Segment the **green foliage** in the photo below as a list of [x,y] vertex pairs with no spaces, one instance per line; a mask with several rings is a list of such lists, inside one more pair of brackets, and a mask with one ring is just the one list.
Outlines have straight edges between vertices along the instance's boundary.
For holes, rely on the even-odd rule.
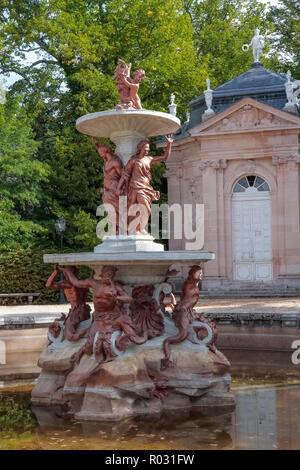
[[270,10],[269,17],[270,21],[274,22],[275,26],[275,31],[279,33],[273,41],[273,47],[280,51],[280,60],[275,58],[275,65],[281,72],[286,72],[290,69],[294,77],[298,79],[300,78],[300,43],[299,39],[300,35],[300,8],[298,0],[281,0],[276,6],[272,6]]
[[100,241],[96,235],[96,231],[97,219],[89,214],[82,210],[78,214],[74,215],[74,227],[77,227],[77,232],[74,237],[75,242],[80,243],[83,250],[88,251],[92,251],[92,250],[96,244],[100,243]]
[[[102,172],[102,162],[94,148],[90,138],[80,134],[75,129],[75,119],[85,113],[113,108],[118,101],[118,95],[114,83],[113,74],[119,57],[132,62],[132,68],[145,68],[147,77],[141,88],[141,97],[145,108],[166,111],[171,91],[176,93],[179,112],[184,113],[189,100],[196,96],[207,74],[205,61],[199,64],[193,42],[193,27],[187,14],[183,12],[181,0],[141,0],[133,1],[110,0],[105,2],[76,0],[43,0],[37,1],[12,0],[2,2],[0,12],[3,26],[0,31],[0,70],[5,74],[13,71],[20,75],[20,80],[14,84],[11,91],[12,95],[21,94],[26,105],[35,118],[33,128],[38,144],[38,160],[51,169],[47,181],[42,184],[43,193],[38,206],[28,218],[44,227],[44,232],[39,234],[38,246],[54,248],[57,242],[53,227],[57,217],[62,214],[67,218],[66,244],[73,250],[91,249],[95,238],[92,231],[97,222],[96,209],[101,202]],[[30,66],[22,61],[28,53],[34,54],[35,49],[39,54]],[[155,183],[159,187],[163,171],[155,170]],[[13,235],[16,239],[16,245],[22,243],[21,238],[17,236],[18,230],[14,228]]]
[[[103,184],[102,161],[94,148],[91,138],[76,132],[75,119],[84,114],[113,108],[118,101],[113,75],[119,57],[132,64],[132,70],[143,68],[147,74],[139,90],[144,108],[167,111],[171,92],[175,92],[179,118],[184,119],[190,100],[200,95],[205,87],[205,79],[209,76],[214,87],[245,71],[252,61],[251,51],[242,53],[242,44],[249,42],[257,26],[264,32],[274,30],[273,21],[280,30],[280,46],[294,58],[300,57],[295,34],[299,33],[298,9],[295,0],[282,0],[282,6],[267,13],[264,4],[255,0],[107,0],[0,0],[0,73],[7,75],[13,71],[20,76],[11,88],[6,105],[0,107],[0,250],[12,259],[12,250],[16,248],[16,263],[24,255],[27,277],[19,285],[25,289],[42,291],[50,267],[42,268],[41,252],[58,251],[58,241],[53,224],[59,215],[64,215],[67,221],[65,241],[66,251],[91,250],[98,241],[95,235],[97,205],[102,203],[101,190]],[[161,191],[161,202],[167,202],[166,181],[163,177],[166,165],[160,164],[152,168],[153,186]],[[281,70],[277,54],[263,61],[275,70]],[[4,290],[6,273],[3,269],[0,273],[0,291]],[[9,285],[14,292],[18,284],[15,278]],[[152,144],[151,153],[157,154]],[[33,273],[28,269],[34,264]]]
[[[260,27],[264,33],[266,30],[273,31],[273,26],[272,22],[267,20],[267,14],[265,9],[265,5],[255,0],[204,0],[200,2],[196,0],[183,0],[184,7],[190,16],[194,29],[194,42],[199,61],[206,61],[213,88],[240,74],[249,68],[250,63],[253,61],[251,47],[248,53],[242,52],[242,44],[250,42],[256,27]],[[264,59],[265,66],[268,66],[268,60]],[[267,48],[263,51],[267,52]]]
[[22,432],[26,431],[33,430],[36,425],[36,419],[34,415],[31,410],[30,394],[26,392],[18,392],[17,394],[12,392],[2,392],[0,402],[0,427],[1,431],[10,431],[10,430]]
[[20,245],[26,246],[39,235],[45,232],[45,228],[34,219],[34,210],[39,204],[42,194],[42,182],[46,182],[49,171],[48,166],[40,162],[36,157],[38,146],[33,134],[30,120],[28,116],[28,109],[20,104],[19,97],[12,98],[8,97],[5,107],[0,104],[0,246],[2,251]]
[[[53,265],[43,263],[43,254],[56,252],[50,249],[42,252],[31,248],[17,248],[12,250],[6,251],[0,253],[0,293],[20,293],[39,292],[40,296],[34,299],[34,303],[42,304],[45,303],[58,303],[59,295],[59,291],[52,290],[45,287],[46,281],[53,271]],[[90,267],[82,266],[79,272],[79,278],[85,278],[90,276]],[[12,303],[13,299],[8,299],[6,303]]]
[[46,289],[45,282],[53,270],[53,266],[48,264],[43,264],[43,253],[26,249],[18,248],[13,250],[1,252],[0,255],[0,292],[5,293],[13,293],[22,292],[20,293],[39,292],[41,294],[35,302],[42,303],[52,302],[57,303],[59,295],[57,291]]

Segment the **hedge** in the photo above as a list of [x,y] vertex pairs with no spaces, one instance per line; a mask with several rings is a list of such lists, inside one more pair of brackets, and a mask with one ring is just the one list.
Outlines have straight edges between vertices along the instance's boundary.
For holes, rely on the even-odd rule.
[[[43,255],[45,252],[34,250],[18,248],[20,249],[0,253],[0,293],[20,293],[39,292],[40,296],[34,299],[34,303],[42,304],[45,303],[58,303],[59,291],[54,291],[45,287],[45,283],[53,270],[53,265],[43,263]],[[90,272],[90,268],[84,267],[80,269],[80,277],[88,277]],[[13,299],[9,299],[5,303],[12,303]],[[47,253],[52,252],[48,250]]]

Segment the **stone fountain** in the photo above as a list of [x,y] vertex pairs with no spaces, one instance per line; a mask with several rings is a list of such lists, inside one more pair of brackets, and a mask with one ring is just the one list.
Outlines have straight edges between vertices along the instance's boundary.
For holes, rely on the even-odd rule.
[[[116,84],[121,100],[114,110],[89,114],[78,119],[76,125],[79,132],[93,136],[98,153],[104,160],[103,204],[115,228],[115,235],[105,236],[92,253],[44,254],[44,262],[55,264],[55,268],[47,283],[47,288],[58,289],[63,288],[71,306],[68,316],[63,315],[48,328],[49,345],[38,360],[42,371],[32,394],[32,402],[38,406],[62,406],[67,413],[79,420],[118,420],[132,416],[193,407],[203,410],[231,410],[234,406],[234,399],[230,391],[229,361],[215,346],[217,333],[215,325],[194,309],[199,297],[198,284],[202,277],[201,264],[215,258],[213,253],[202,251],[164,251],[164,246],[155,242],[146,230],[152,201],[159,199],[159,193],[151,187],[150,165],[167,160],[171,150],[172,136],[168,136],[164,156],[150,157],[148,137],[171,134],[179,129],[180,121],[174,115],[142,109],[138,93],[139,84],[145,75],[144,70],[137,70],[130,79],[130,67],[120,60],[115,72]],[[174,287],[169,278],[174,275],[173,265],[191,267],[178,302],[173,293]],[[87,279],[79,280],[77,268],[80,264],[92,268],[93,276]],[[114,153],[110,147],[99,142],[98,137],[107,137],[117,145]],[[93,293],[94,312],[85,301],[88,289]],[[65,281],[55,280],[60,272],[64,273]],[[121,199],[126,200],[128,208],[122,209]],[[138,207],[138,218],[133,210]]]

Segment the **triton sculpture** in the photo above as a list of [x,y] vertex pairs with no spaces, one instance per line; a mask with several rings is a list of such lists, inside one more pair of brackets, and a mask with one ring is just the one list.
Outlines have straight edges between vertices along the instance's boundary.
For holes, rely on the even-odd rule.
[[[56,320],[49,328],[50,334],[53,334],[54,338],[58,337],[60,330],[63,330],[63,337],[69,341],[77,341],[86,334],[87,328],[81,331],[76,333],[77,328],[80,324],[80,323],[90,319],[91,308],[86,302],[87,288],[77,287],[75,286],[67,280],[59,281],[55,281],[55,278],[61,270],[58,265],[55,265],[54,271],[50,276],[46,284],[46,288],[57,290],[64,289],[64,291],[66,298],[71,305],[68,315],[62,314],[61,318]],[[73,275],[78,275],[78,269],[74,266],[69,268]],[[50,335],[49,340],[53,340]]]

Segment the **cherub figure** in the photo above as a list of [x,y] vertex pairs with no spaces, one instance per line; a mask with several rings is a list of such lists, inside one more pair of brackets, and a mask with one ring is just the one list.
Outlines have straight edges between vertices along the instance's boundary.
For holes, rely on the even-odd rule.
[[138,95],[139,85],[141,81],[145,78],[145,71],[142,69],[138,69],[140,70],[136,70],[133,74],[133,79],[128,78],[124,77],[124,82],[129,86],[130,90],[130,97],[133,103],[134,108],[138,109],[142,109],[141,101]]
[[130,77],[131,64],[127,65],[122,59],[119,59],[119,63],[115,70],[116,87],[119,93],[121,101],[115,108],[117,110],[122,110],[127,109],[131,110],[136,109],[142,109],[141,101],[138,95],[139,85],[141,81],[145,78],[145,71],[141,69],[138,70],[133,73],[133,78]]

